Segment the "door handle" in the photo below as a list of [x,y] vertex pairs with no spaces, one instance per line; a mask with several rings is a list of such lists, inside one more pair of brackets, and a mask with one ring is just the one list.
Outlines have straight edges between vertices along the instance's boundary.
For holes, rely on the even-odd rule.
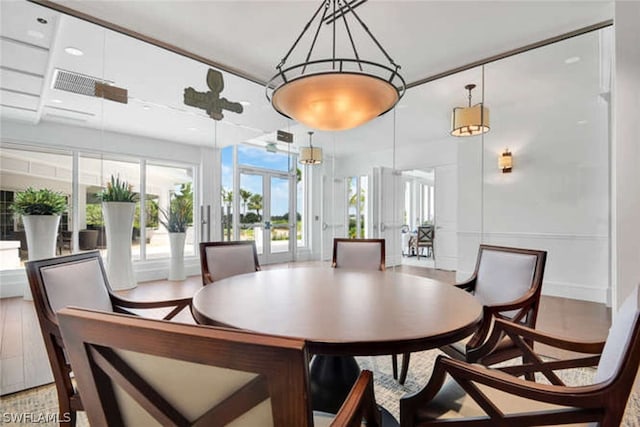
[[264,225],[265,230],[270,230],[271,228],[271,223],[270,221],[266,221],[265,220]]
[[384,223],[381,223],[380,226],[380,231],[383,232],[385,231],[387,227],[386,227]]
[[328,226],[329,225],[325,222],[323,222],[322,225],[322,229],[323,231],[327,230]]

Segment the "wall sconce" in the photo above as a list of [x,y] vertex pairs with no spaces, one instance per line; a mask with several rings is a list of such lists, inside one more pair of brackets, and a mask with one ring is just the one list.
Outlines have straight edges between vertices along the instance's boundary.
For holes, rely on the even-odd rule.
[[502,173],[511,173],[512,171],[512,154],[508,149],[504,149],[506,150],[499,156],[498,163],[500,169],[501,169]]

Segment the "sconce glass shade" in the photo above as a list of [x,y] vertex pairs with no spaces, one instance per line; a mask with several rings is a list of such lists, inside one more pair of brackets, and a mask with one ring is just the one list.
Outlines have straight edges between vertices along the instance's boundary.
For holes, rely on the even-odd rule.
[[328,131],[336,131],[350,129],[361,125],[390,110],[400,100],[400,94],[395,86],[380,78],[370,75],[355,73],[336,72],[311,75],[295,79],[282,85],[275,90],[272,97],[272,105],[278,112],[299,122],[311,128]]
[[304,164],[313,165],[317,165],[322,163],[323,158],[322,149],[317,147],[302,147],[300,150],[299,159],[299,163]]
[[453,109],[452,118],[452,128],[451,135],[460,137],[463,136],[473,136],[488,132],[490,129],[490,115],[489,110],[481,103],[468,107],[457,107]]
[[501,169],[502,173],[508,173],[512,172],[512,153],[507,150],[506,150],[499,156],[498,163],[500,169]]

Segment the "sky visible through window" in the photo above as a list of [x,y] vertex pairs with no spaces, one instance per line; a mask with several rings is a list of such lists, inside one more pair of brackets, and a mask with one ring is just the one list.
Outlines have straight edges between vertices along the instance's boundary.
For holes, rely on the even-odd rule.
[[[289,159],[287,154],[283,153],[274,153],[268,152],[263,148],[240,145],[238,147],[238,161],[239,165],[243,165],[270,170],[274,170],[282,172],[287,172],[289,165]],[[271,197],[272,216],[281,216],[288,212],[289,198],[289,193],[287,181],[279,179],[272,180]],[[221,154],[222,160],[222,185],[225,190],[233,190],[233,146],[228,146],[223,149]],[[254,194],[258,194],[263,195],[262,180],[259,176],[249,176],[245,175],[241,180],[241,189],[249,191]]]

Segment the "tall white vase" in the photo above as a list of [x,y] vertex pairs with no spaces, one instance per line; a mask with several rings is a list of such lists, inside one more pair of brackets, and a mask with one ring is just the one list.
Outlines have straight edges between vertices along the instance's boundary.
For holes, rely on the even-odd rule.
[[174,233],[169,233],[170,248],[171,254],[169,274],[168,279],[171,280],[185,280],[186,278],[184,267],[184,248],[186,236],[186,232],[176,232]]
[[137,286],[133,270],[131,245],[132,241],[132,231],[135,208],[135,203],[127,202],[103,202],[102,205],[106,229],[107,251],[107,273],[111,287],[115,290],[124,290],[133,288]]
[[[28,260],[33,260],[56,257],[56,246],[60,219],[60,215],[23,215],[22,220],[24,225],[27,242],[28,256]],[[28,284],[24,292],[24,299],[29,300],[33,299]]]

